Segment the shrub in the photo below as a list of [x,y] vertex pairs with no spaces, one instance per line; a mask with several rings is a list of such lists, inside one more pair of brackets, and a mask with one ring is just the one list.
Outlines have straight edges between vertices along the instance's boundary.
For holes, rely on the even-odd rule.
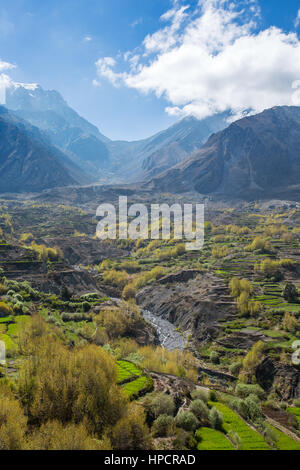
[[298,296],[298,292],[297,289],[295,285],[291,283],[287,283],[284,290],[283,295],[285,300],[289,302],[293,302],[297,300]]
[[297,320],[293,315],[288,312],[285,312],[284,317],[282,322],[282,326],[285,331],[293,333],[297,332],[299,328],[299,324]]
[[239,373],[241,369],[242,365],[241,361],[237,361],[233,363],[229,366],[229,372],[234,375],[240,374]]
[[4,394],[1,390],[0,395],[0,450],[20,450],[23,448],[25,437],[25,433],[27,429],[27,421],[24,415],[24,413],[18,401],[11,396]]
[[111,450],[111,445],[109,440],[105,439],[102,441],[96,439],[89,435],[86,427],[82,424],[76,424],[72,423],[64,425],[58,421],[49,421],[44,424],[37,430],[32,433],[28,440],[28,448],[31,450],[105,450]]
[[196,429],[197,425],[198,424],[197,419],[193,413],[189,411],[182,411],[177,415],[176,420],[176,425],[186,431],[193,431]]
[[108,271],[103,274],[103,279],[106,284],[110,284],[117,287],[124,288],[126,284],[128,281],[128,275],[126,271],[122,271],[110,270],[112,271]]
[[151,437],[147,426],[145,422],[145,415],[143,410],[140,406],[132,405],[127,412],[117,423],[114,427],[111,433],[111,439],[114,449],[123,450],[144,450],[151,449],[152,445]]
[[171,425],[173,421],[173,418],[168,415],[165,414],[161,415],[154,421],[153,426],[153,433],[155,437],[166,437],[168,434]]
[[258,423],[263,417],[261,410],[258,404],[254,399],[249,396],[244,400],[240,401],[239,407],[239,411],[242,416],[246,419],[251,421],[255,423]]
[[5,285],[1,283],[0,284],[0,295],[4,295],[7,291],[7,289]]
[[230,282],[229,284],[230,292],[231,290],[231,295],[235,298],[239,297],[242,293],[245,293],[249,295],[253,290],[253,288],[251,282],[246,279],[241,279],[241,280],[236,277],[233,277]]
[[83,312],[87,312],[89,311],[91,307],[89,303],[90,302],[85,301],[83,302],[82,303],[82,308]]
[[127,261],[123,261],[120,266],[121,269],[126,271],[128,273],[135,273],[139,271],[140,271],[140,267],[138,263],[136,261],[132,261],[126,260]]
[[264,260],[263,260],[260,265],[260,271],[268,277],[270,277],[277,276],[279,272],[278,265],[279,267],[279,263],[276,261],[268,258]]
[[201,400],[205,403],[207,403],[209,399],[208,393],[206,390],[200,389],[195,389],[191,394],[192,399],[195,400]]
[[209,412],[209,420],[211,427],[217,430],[222,430],[223,421],[223,417],[221,413],[214,407],[213,406]]
[[123,288],[122,297],[125,299],[123,300],[128,300],[134,298],[135,298],[136,294],[136,290],[133,284],[129,284]]
[[4,302],[0,302],[0,317],[3,317],[11,315],[13,312],[12,308],[6,303]]
[[250,395],[254,395],[260,399],[260,400],[264,399],[265,395],[265,393],[263,389],[257,384],[250,384],[238,383],[235,390],[236,394],[241,398],[246,398]]
[[189,407],[189,410],[197,417],[200,422],[205,422],[208,420],[209,414],[209,410],[207,406],[202,400],[198,399],[193,401],[192,401]]
[[34,240],[34,237],[32,233],[23,233],[20,237],[20,242],[30,242]]
[[151,408],[153,412],[156,417],[163,414],[165,415],[169,415],[173,416],[175,408],[174,400],[171,396],[164,393],[160,393],[154,397],[151,404]]
[[219,359],[219,353],[218,355],[217,351],[212,351],[210,355],[210,361],[214,364],[219,364],[220,360]]
[[244,372],[244,374],[249,377],[253,374],[255,368],[261,360],[263,355],[264,347],[264,343],[261,341],[259,341],[253,345],[251,349],[244,358],[243,363],[242,376]]
[[215,390],[210,390],[209,393],[209,400],[213,402],[216,402],[217,400],[217,394]]
[[229,248],[226,246],[218,246],[212,249],[212,256],[217,259],[225,257],[229,254]]
[[261,253],[272,253],[272,251],[273,251],[271,246],[270,243],[263,238],[259,236],[255,238],[250,245],[246,246],[246,250],[251,251],[258,251]]

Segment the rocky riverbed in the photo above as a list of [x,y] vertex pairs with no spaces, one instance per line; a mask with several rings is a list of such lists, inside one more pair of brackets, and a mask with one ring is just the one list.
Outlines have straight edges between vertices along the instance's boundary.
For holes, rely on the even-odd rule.
[[164,347],[169,350],[184,349],[187,341],[187,333],[183,334],[177,331],[174,325],[170,323],[170,322],[159,317],[147,310],[142,310],[142,314],[144,319],[150,323],[151,325],[155,327],[160,344]]

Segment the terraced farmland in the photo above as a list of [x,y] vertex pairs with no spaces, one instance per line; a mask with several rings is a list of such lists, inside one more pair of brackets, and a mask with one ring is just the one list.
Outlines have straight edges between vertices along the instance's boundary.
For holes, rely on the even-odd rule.
[[204,427],[198,430],[196,434],[196,438],[198,442],[197,449],[200,450],[235,450],[232,444],[225,436],[222,432],[210,428]]
[[216,407],[218,411],[222,412],[223,418],[223,427],[225,432],[227,433],[231,430],[237,433],[241,440],[241,445],[240,450],[268,450],[270,449],[264,439],[259,433],[255,431],[235,412],[225,405],[221,403],[217,402],[218,403],[211,402],[210,405]]
[[271,428],[275,435],[277,440],[276,439],[276,444],[275,444],[278,450],[300,450],[300,442],[297,441],[293,439],[276,428],[272,426],[271,427]]

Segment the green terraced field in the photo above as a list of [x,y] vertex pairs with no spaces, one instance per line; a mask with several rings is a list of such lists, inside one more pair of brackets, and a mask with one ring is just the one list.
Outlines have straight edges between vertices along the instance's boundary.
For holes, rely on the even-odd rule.
[[117,361],[117,382],[119,383],[131,378],[135,377],[139,377],[142,373],[142,371],[136,367],[133,363],[127,362],[129,361],[119,360],[121,361]]
[[270,426],[273,431],[275,434],[277,439],[276,446],[279,450],[300,450],[300,442],[296,441],[282,432],[276,428],[272,426]]
[[133,381],[129,382],[122,386],[124,390],[125,393],[130,397],[137,394],[146,387],[148,380],[149,379],[145,376],[143,376]]
[[237,433],[241,440],[241,445],[240,450],[269,450],[269,447],[262,436],[247,425],[241,417],[236,413],[225,405],[221,403],[217,402],[218,403],[211,402],[210,405],[216,407],[223,415],[223,427],[226,433],[227,433],[231,430]]
[[232,444],[225,436],[222,432],[209,428],[203,427],[198,430],[196,434],[196,438],[199,442],[197,446],[197,450],[235,450]]
[[1,333],[3,334],[0,334],[0,341],[3,341],[5,344],[6,350],[9,351],[15,349],[15,344],[9,335],[5,334]]
[[296,418],[298,422],[298,429],[300,429],[300,407],[289,407],[291,408],[287,408],[287,410],[288,412],[293,414]]

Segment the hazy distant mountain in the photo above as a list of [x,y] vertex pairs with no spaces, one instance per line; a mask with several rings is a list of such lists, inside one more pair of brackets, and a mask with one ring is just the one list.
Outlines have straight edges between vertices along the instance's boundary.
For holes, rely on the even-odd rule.
[[35,192],[55,187],[71,185],[81,183],[85,181],[83,172],[78,169],[67,157],[42,136],[39,130],[19,118],[5,108],[1,106],[0,111],[0,192]]
[[149,138],[140,141],[130,142],[113,142],[107,143],[113,157],[116,161],[116,170],[127,176],[129,180],[134,181],[147,179],[171,167],[184,159],[195,150],[201,148],[211,134],[225,128],[228,125],[226,121],[227,115],[223,114],[205,119],[201,121],[193,117],[184,118],[167,129]]
[[254,116],[244,118],[232,124],[224,130],[210,137],[204,146],[182,162],[153,179],[149,185],[158,190],[174,192],[185,192],[193,190],[203,194],[217,194],[231,197],[256,198],[268,196],[300,198],[300,107],[290,107],[284,106],[270,109]]
[[53,144],[57,146],[65,153],[79,166],[89,173],[96,179],[101,169],[109,167],[109,152],[105,144],[110,140],[102,135],[96,127],[80,116],[70,107],[58,92],[53,90],[48,91],[37,85],[15,84],[8,88],[6,94],[6,106],[18,114],[18,115],[43,131]]
[[109,182],[146,180],[183,160],[193,151],[200,148],[210,135],[226,127],[226,115],[219,115],[200,121],[192,117],[188,117],[176,123],[169,128],[155,135],[143,140],[131,142],[121,141],[111,141],[101,133],[96,127],[80,116],[71,108],[57,91],[48,91],[35,84],[12,83],[6,94],[6,106],[15,112],[21,117],[40,129],[51,141],[55,145],[71,158],[75,163],[92,177],[94,181],[109,181]]

